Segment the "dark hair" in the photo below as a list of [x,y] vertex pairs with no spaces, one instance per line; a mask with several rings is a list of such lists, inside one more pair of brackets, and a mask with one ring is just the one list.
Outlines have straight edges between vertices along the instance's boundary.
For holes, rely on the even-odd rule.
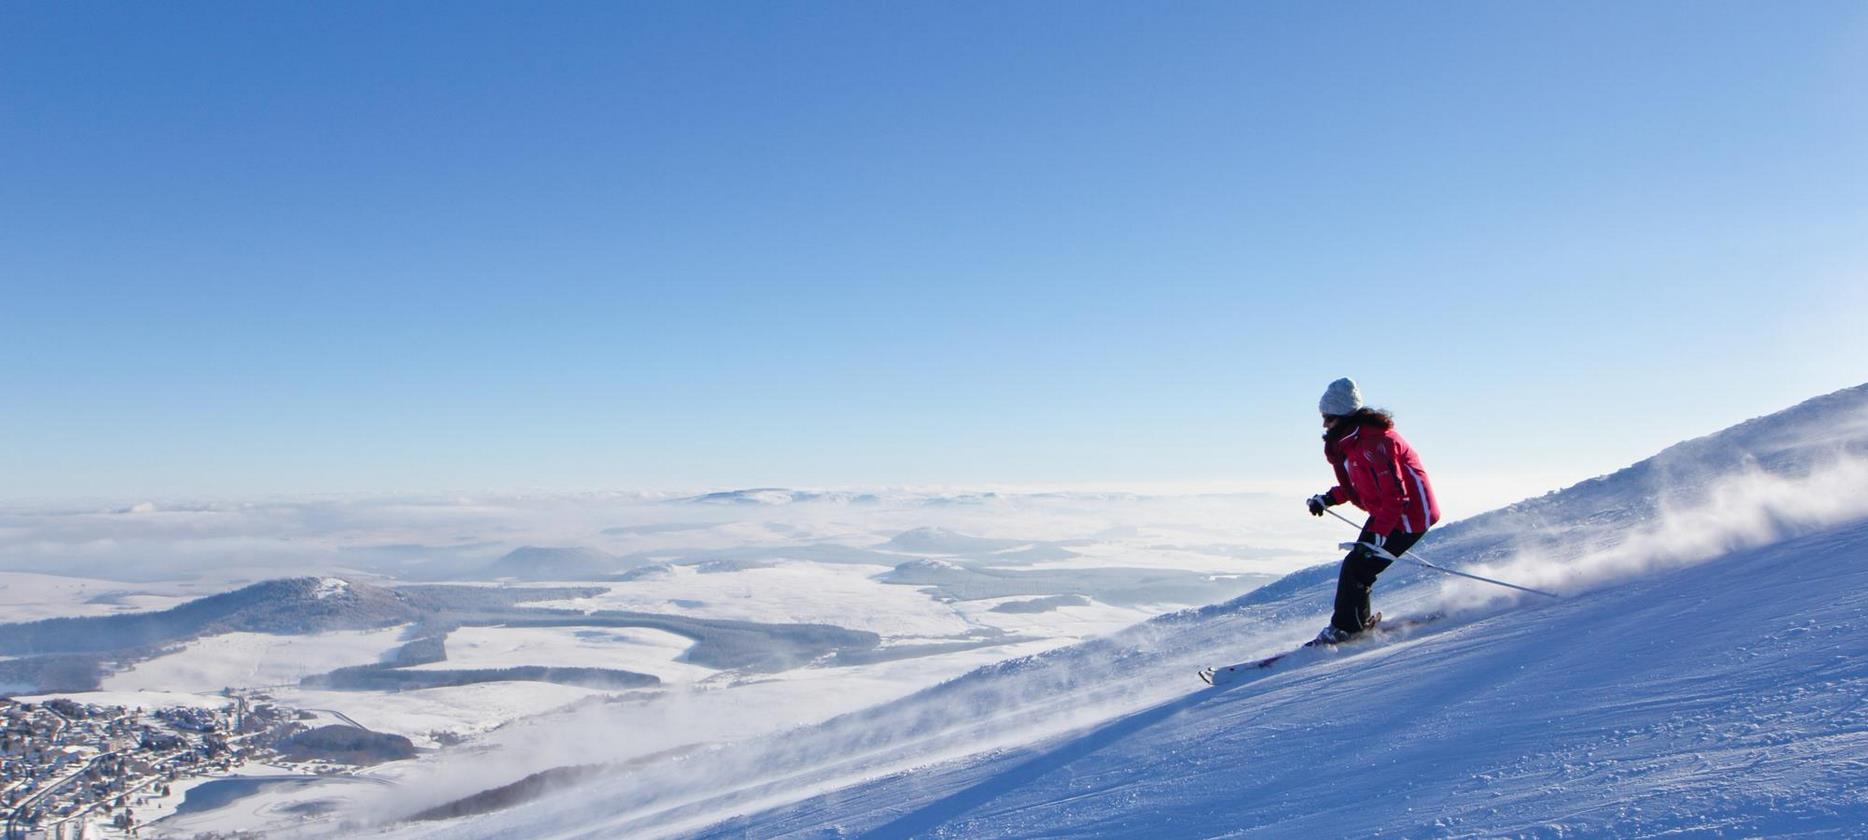
[[1394,428],[1394,418],[1392,412],[1384,409],[1361,407],[1347,419],[1353,424],[1363,426],[1371,426],[1385,430]]
[[1363,407],[1348,415],[1328,415],[1334,417],[1339,421],[1325,435],[1326,441],[1345,435],[1352,430],[1365,427],[1371,427],[1383,430],[1393,429],[1394,425],[1393,413],[1387,410],[1368,407]]

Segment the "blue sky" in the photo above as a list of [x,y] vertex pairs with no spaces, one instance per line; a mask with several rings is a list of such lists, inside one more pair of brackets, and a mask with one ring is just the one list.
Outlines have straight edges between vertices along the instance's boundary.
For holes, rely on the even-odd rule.
[[718,3],[6,4],[0,21],[0,498],[158,497],[361,491],[1104,482],[1325,482],[1314,404],[1329,379],[1354,375],[1372,402],[1389,407],[1453,493],[1542,492],[1868,375],[1868,8],[1856,3]]

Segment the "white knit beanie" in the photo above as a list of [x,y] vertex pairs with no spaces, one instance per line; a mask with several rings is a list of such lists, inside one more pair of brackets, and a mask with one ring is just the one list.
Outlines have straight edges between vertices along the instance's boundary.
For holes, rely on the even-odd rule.
[[1354,413],[1364,405],[1356,384],[1352,379],[1345,377],[1336,380],[1329,384],[1319,403],[1319,411],[1324,415],[1346,416]]

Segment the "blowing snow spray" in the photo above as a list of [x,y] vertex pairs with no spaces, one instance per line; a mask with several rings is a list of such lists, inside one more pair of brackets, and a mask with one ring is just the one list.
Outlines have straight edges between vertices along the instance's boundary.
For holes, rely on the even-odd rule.
[[[1308,655],[1320,642],[1312,642],[1297,650],[1278,653],[1268,657],[1227,666],[1202,668],[1198,674],[1201,680],[1211,686],[1222,686],[1255,672],[1261,672],[1277,664]],[[1451,569],[1411,556],[1399,557],[1372,543],[1349,542],[1339,544],[1345,551],[1359,547],[1391,562],[1400,559],[1443,573],[1556,599],[1562,597],[1553,593]],[[1344,643],[1355,644],[1357,640],[1383,634],[1404,633],[1444,617],[1440,612],[1432,615],[1381,622],[1379,634],[1370,632]],[[1328,511],[1331,515],[1355,528],[1360,529],[1354,522],[1333,511]]]

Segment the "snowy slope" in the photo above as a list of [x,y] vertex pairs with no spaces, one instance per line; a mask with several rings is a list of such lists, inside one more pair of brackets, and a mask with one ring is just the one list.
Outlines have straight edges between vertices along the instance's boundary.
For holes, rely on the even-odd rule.
[[[1230,603],[1162,617],[1105,639],[987,668],[890,704],[769,739],[620,771],[505,812],[391,829],[410,836],[470,837],[741,836],[1205,836],[1229,834],[1655,834],[1678,831],[1850,833],[1868,819],[1868,586],[1868,385],[1675,447],[1625,471],[1442,529],[1420,549],[1438,562],[1556,588],[1570,596],[1557,603],[1523,603],[1510,594],[1400,566],[1384,575],[1376,600],[1390,614],[1451,608],[1455,617],[1395,644],[1347,651],[1222,690],[1206,689],[1191,677],[1195,667],[1258,656],[1297,644],[1324,623],[1334,567],[1308,569]],[[1317,526],[1320,541],[1345,538],[1341,523]]]
[[1078,733],[989,758],[891,778],[713,829],[763,838],[832,828],[881,837],[1197,836],[1257,831],[1272,836],[1528,834],[1648,835],[1687,830],[1750,835],[1822,830],[1846,835],[1868,822],[1868,527],[1860,524],[1714,560],[1706,565],[1524,614],[1502,615],[1222,690],[1193,691]]

